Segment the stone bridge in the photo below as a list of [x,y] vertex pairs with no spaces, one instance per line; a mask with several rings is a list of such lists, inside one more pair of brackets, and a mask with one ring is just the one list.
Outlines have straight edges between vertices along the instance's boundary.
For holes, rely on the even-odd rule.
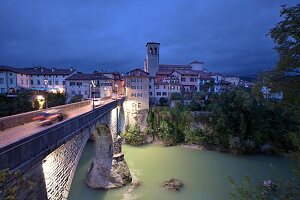
[[82,152],[88,139],[94,140],[94,158],[89,171],[87,174],[86,182],[91,188],[104,189],[119,187],[131,181],[131,176],[123,155],[121,151],[121,142],[118,133],[124,129],[124,112],[123,105],[124,99],[118,99],[91,111],[62,122],[38,133],[30,136],[0,149],[0,169],[10,169],[8,180],[4,183],[0,181],[0,199],[12,195],[18,199],[67,199],[74,174]]

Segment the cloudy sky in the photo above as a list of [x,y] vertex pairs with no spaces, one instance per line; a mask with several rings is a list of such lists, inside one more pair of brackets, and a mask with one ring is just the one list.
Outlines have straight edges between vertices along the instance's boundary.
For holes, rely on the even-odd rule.
[[18,67],[27,67],[35,65],[63,67],[75,67],[78,71],[89,72],[95,70],[118,71],[125,72],[130,69],[142,67],[145,56],[145,44],[150,41],[160,42],[160,64],[186,64],[195,60],[204,61],[207,71],[217,71],[232,74],[252,74],[275,65],[277,58],[272,40],[266,35],[270,29],[281,20],[279,13],[282,4],[295,5],[297,0],[154,0],[95,0],[91,1],[83,0],[0,0],[0,65],[6,65]]

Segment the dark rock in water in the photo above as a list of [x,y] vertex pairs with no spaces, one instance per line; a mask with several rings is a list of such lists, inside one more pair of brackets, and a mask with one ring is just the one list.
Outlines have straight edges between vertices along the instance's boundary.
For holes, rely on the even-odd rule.
[[183,182],[177,179],[173,178],[170,178],[172,179],[163,182],[161,186],[162,187],[165,189],[173,191],[179,191],[183,186]]

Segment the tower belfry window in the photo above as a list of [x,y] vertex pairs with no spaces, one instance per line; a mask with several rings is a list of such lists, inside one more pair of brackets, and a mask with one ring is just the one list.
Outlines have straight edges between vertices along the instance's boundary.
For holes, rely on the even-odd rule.
[[153,54],[153,50],[151,46],[150,50],[150,54]]
[[155,46],[154,50],[154,54],[157,54],[157,48]]

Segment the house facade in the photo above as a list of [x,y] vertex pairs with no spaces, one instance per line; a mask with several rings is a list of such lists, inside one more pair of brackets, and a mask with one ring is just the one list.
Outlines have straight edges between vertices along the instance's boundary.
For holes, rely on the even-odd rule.
[[76,73],[78,74],[74,74],[66,79],[66,86],[67,102],[70,102],[74,96],[82,96],[83,99],[91,99],[92,97],[97,98],[110,97],[112,96],[114,92],[113,87],[114,83],[114,79],[98,73],[89,74],[81,73]]
[[[143,113],[147,113],[149,109],[149,73],[144,71],[140,69],[135,69],[129,72],[128,72],[126,76],[124,76],[125,86],[126,100],[123,105],[126,118],[125,124],[127,125],[137,123],[139,123],[142,130],[146,127],[146,114],[144,115]],[[138,118],[141,117],[143,118]]]

